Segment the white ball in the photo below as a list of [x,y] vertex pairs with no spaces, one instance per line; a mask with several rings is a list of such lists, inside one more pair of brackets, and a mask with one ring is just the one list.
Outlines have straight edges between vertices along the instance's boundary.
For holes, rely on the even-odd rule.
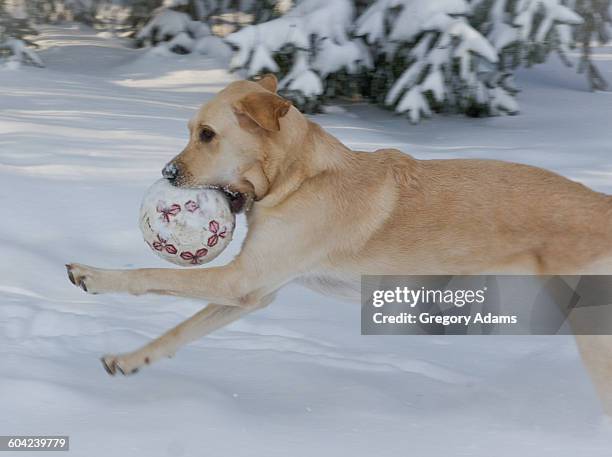
[[224,194],[220,191],[211,189],[197,189],[179,188],[172,185],[165,179],[161,179],[150,187],[144,197],[140,212],[140,227],[145,241],[157,255],[170,262],[183,266],[196,266],[211,261],[221,253],[231,241],[235,223],[235,217]]

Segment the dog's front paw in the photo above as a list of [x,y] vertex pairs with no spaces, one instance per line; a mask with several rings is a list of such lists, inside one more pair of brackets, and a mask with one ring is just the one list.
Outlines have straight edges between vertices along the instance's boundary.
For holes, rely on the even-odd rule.
[[147,358],[142,360],[142,361],[130,354],[123,354],[121,355],[105,355],[100,359],[104,368],[109,375],[114,376],[119,373],[125,376],[137,373],[142,365],[149,363]]
[[108,276],[108,271],[103,270],[79,264],[74,263],[72,264],[67,264],[66,267],[69,280],[76,286],[88,293],[93,294],[108,292],[112,286],[112,280],[106,276]]

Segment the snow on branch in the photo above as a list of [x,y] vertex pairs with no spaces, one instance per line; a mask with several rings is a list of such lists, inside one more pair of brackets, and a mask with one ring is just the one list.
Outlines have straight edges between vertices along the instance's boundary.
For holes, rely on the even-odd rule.
[[[135,37],[138,46],[152,46],[156,48],[155,53],[164,55],[169,53],[184,54],[194,53],[215,55],[222,58],[228,58],[231,53],[229,46],[211,32],[210,26],[199,20],[193,20],[190,15],[167,7],[163,7],[155,11],[153,15],[143,28],[139,30]],[[180,6],[186,3],[186,0],[168,0],[165,4],[169,6]],[[199,14],[204,14],[208,11],[202,7]]]
[[[576,41],[575,30],[585,22],[583,17],[588,17],[594,25],[589,29],[607,32],[609,0],[373,0],[357,19],[353,22],[355,0],[303,0],[285,15],[275,20],[245,28],[226,38],[236,50],[232,63],[233,69],[244,69],[249,76],[269,71],[282,74],[281,88],[300,95],[306,99],[334,93],[331,89],[335,76],[344,72],[358,77],[356,84],[370,97],[408,116],[413,123],[435,112],[460,112],[475,116],[518,113],[519,108],[515,98],[516,90],[512,82],[513,70],[519,66],[543,62],[553,50],[564,57]],[[589,58],[589,39],[594,32],[586,32],[581,35],[584,51],[581,69],[586,70],[593,88],[604,88],[604,82]]]
[[136,40],[139,45],[150,45],[154,46],[161,45],[170,51],[182,54],[186,54],[192,52],[197,45],[198,40],[211,34],[210,28],[205,23],[198,21],[194,21],[188,14],[168,9],[160,9],[151,19],[136,35]]
[[371,67],[372,63],[369,51],[361,39],[350,37],[354,16],[354,8],[352,0],[303,0],[283,16],[270,21],[248,26],[226,37],[226,41],[232,45],[236,50],[231,66],[233,70],[243,69],[249,77],[266,72],[278,73],[281,77],[279,88],[289,94],[298,102],[322,96],[326,89],[327,79],[330,75],[339,73],[356,74],[365,67]]
[[[433,110],[439,110],[445,107],[465,111],[469,105],[489,106],[494,95],[499,95],[499,90],[491,91],[481,74],[483,63],[493,68],[498,61],[498,54],[494,46],[466,20],[471,7],[465,0],[448,0],[432,2],[427,0],[378,0],[368,8],[357,21],[357,34],[363,35],[370,44],[382,46],[387,61],[401,60],[406,62],[404,70],[392,82],[384,101],[386,105],[393,106],[397,113],[408,113],[412,122],[418,122],[422,116],[430,116]],[[515,105],[498,96],[498,105],[510,112],[516,112]]]
[[[552,50],[563,56],[574,44],[573,29],[584,21],[574,9],[574,3],[605,2],[609,0],[375,0],[358,18],[354,34],[364,38],[373,50],[377,63],[378,87],[389,88],[382,102],[399,113],[407,113],[412,122],[417,122],[423,117],[439,111],[462,112],[472,116],[519,112],[514,96],[516,92],[512,84],[512,70],[521,65],[543,62]],[[592,81],[598,84],[599,80],[592,67],[585,65]]]
[[489,40],[499,53],[512,54],[511,59],[504,58],[504,62],[515,68],[524,63],[528,65],[543,62],[551,51],[557,51],[564,59],[568,50],[573,46],[574,42],[572,27],[583,23],[583,18],[575,11],[560,0],[472,0],[473,14],[478,15],[480,11],[485,11],[485,17],[479,21],[475,21],[477,26]]
[[544,62],[551,51],[557,51],[564,61],[568,62],[567,54],[574,42],[570,26],[580,25],[584,20],[576,12],[563,4],[561,0],[518,0],[515,6],[513,24],[518,27],[519,38],[522,43],[523,58],[529,65]]
[[7,62],[17,65],[21,63],[41,67],[45,67],[39,56],[31,49],[27,47],[24,41],[11,37],[9,37],[0,42],[0,50],[8,51],[10,55]]
[[574,38],[581,47],[582,53],[578,69],[581,73],[585,72],[590,86],[591,90],[606,90],[610,86],[592,60],[591,52],[593,44],[598,44],[602,45],[610,42],[612,35],[612,0],[572,0],[575,4],[575,11],[583,18],[583,22],[575,29]]

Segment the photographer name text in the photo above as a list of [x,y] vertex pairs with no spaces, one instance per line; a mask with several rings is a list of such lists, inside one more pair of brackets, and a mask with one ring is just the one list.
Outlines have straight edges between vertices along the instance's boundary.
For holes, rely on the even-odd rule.
[[449,305],[458,308],[462,308],[467,305],[481,305],[485,303],[487,287],[472,290],[468,289],[451,290],[427,289],[423,287],[416,289],[398,286],[394,289],[375,290],[372,294],[372,306],[381,310],[372,314],[372,321],[376,324],[418,324],[447,326],[452,325],[489,324],[515,324],[519,321],[517,315],[497,315],[490,312],[478,312],[474,314],[458,314],[460,315],[435,313],[423,311],[419,312],[397,312],[390,314],[384,313],[382,309],[386,304],[400,304],[409,309],[430,305]]

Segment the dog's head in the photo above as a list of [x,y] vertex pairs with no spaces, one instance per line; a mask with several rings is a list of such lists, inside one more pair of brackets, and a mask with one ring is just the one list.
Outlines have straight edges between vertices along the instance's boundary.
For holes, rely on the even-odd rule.
[[285,118],[292,107],[291,103],[276,94],[277,79],[272,75],[267,75],[257,81],[239,81],[232,83],[202,107],[189,123],[189,141],[184,150],[164,167],[162,174],[173,184],[180,187],[209,187],[222,189],[228,195],[233,211],[239,212],[250,199],[260,200],[265,197],[270,187],[270,178],[267,169],[270,161],[274,161],[286,140],[287,122]]

